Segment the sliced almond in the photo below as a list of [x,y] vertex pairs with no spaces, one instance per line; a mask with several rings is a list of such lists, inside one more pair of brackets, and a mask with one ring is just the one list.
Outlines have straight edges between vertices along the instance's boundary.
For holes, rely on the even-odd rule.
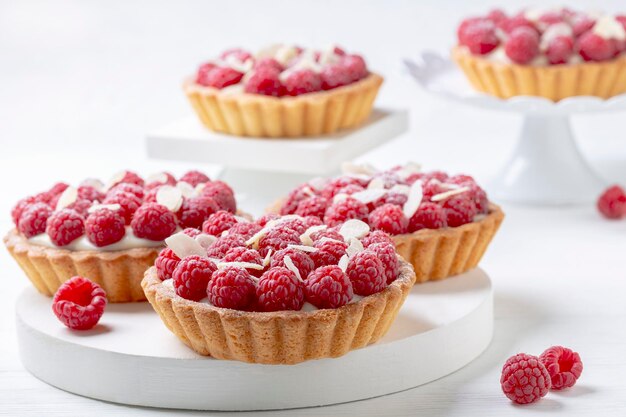
[[194,189],[194,195],[200,195],[208,183],[200,183],[196,185]]
[[347,174],[358,174],[363,175],[370,176],[376,173],[377,171],[372,165],[368,164],[356,164],[352,162],[347,161],[342,163],[341,167],[342,173]]
[[201,246],[206,249],[212,245],[217,239],[215,236],[203,233],[201,233],[194,238],[200,245]]
[[362,203],[367,204],[375,201],[387,194],[388,190],[377,188],[373,189],[368,189],[361,191],[355,193],[350,196],[356,199]]
[[413,183],[410,188],[407,196],[407,200],[403,207],[403,212],[405,216],[409,219],[413,216],[418,209],[421,203],[423,196],[422,182],[419,180]]
[[300,245],[290,244],[286,247],[289,248],[299,250],[303,252],[309,252],[307,253],[317,252],[318,250],[317,248],[310,246]]
[[309,186],[315,190],[320,190],[324,188],[328,182],[328,179],[321,177],[316,177],[308,181]]
[[187,198],[193,197],[195,191],[194,187],[190,184],[184,181],[181,181],[177,182],[176,187],[181,191],[183,196]]
[[220,269],[222,269],[229,266],[237,267],[247,269],[262,270],[264,269],[263,265],[255,264],[257,263],[243,262],[219,262],[216,266]]
[[72,204],[77,200],[78,197],[77,188],[69,186],[60,195],[55,209],[60,210],[67,207]]
[[206,249],[202,247],[198,241],[190,236],[181,231],[165,239],[166,245],[181,259],[182,259],[188,256],[194,255],[206,257]]
[[339,232],[346,242],[353,238],[360,239],[364,237],[369,233],[370,229],[369,225],[361,220],[356,219],[352,219],[345,222],[340,228]]
[[372,178],[367,187],[367,189],[384,189],[385,187],[385,183],[383,179],[378,177],[376,178]]
[[98,210],[103,209],[107,209],[112,211],[116,211],[122,208],[120,204],[94,204],[88,208],[87,212],[90,214]]
[[283,261],[285,265],[285,267],[294,273],[298,279],[298,280],[303,281],[299,270],[295,265],[289,256],[287,255],[288,256],[284,256]]
[[312,234],[317,232],[320,231],[327,229],[327,225],[318,225],[316,226],[312,226],[307,229],[300,237],[300,240],[304,245],[309,246],[313,246],[314,243],[311,237]]
[[454,189],[441,193],[435,195],[431,197],[431,201],[436,202],[442,201],[447,199],[455,195],[461,194],[470,190],[469,189],[468,187],[462,187],[460,188]]
[[348,265],[349,263],[349,259],[348,255],[343,255],[341,259],[339,260],[338,265],[343,272],[345,273],[347,270]]
[[165,184],[168,180],[168,176],[163,172],[158,172],[160,173],[156,173],[149,175],[146,179],[146,183],[148,184],[156,182],[159,183]]
[[363,251],[364,247],[362,243],[359,239],[353,238],[351,238],[350,241],[348,248],[346,250],[347,255],[351,258],[358,253]]
[[410,162],[406,164],[401,168],[401,169],[396,172],[396,176],[397,174],[403,180],[414,174],[422,172],[421,171],[421,165],[414,162]]
[[399,194],[408,195],[410,191],[410,186],[402,184],[397,184],[395,185],[388,191],[393,192]]
[[274,251],[270,248],[268,251],[268,252],[263,260],[263,266],[266,267],[269,265],[270,265],[272,253]]
[[179,188],[169,185],[165,185],[158,188],[156,195],[156,202],[166,207],[169,211],[173,212],[177,212],[181,207],[183,203],[183,192]]
[[109,180],[106,187],[107,190],[111,188],[117,184],[122,180],[123,180],[126,175],[127,171],[123,170],[125,171],[120,171],[114,174]]
[[94,178],[89,178],[84,180],[79,184],[82,186],[89,186],[101,192],[104,190],[104,183],[98,179]]
[[347,199],[347,198],[351,196],[345,193],[338,193],[340,194],[336,194],[333,198],[333,204]]

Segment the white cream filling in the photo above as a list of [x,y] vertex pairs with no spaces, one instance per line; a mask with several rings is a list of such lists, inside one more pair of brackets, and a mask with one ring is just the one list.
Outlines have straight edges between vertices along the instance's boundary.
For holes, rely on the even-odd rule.
[[99,247],[90,242],[85,234],[69,244],[61,247],[54,244],[47,233],[43,233],[29,238],[27,242],[34,244],[53,248],[64,249],[72,251],[115,251],[126,250],[134,248],[146,248],[159,247],[164,245],[164,241],[156,241],[140,238],[135,236],[130,226],[126,226],[126,235],[119,241],[110,245]]

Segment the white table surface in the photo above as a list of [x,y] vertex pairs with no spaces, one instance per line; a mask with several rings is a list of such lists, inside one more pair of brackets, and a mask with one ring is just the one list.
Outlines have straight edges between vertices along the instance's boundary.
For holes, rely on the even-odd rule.
[[[462,16],[489,8],[493,1],[466,2],[446,0],[427,2],[276,2],[186,2],[182,4],[135,1],[84,2],[76,1],[54,2],[0,1],[0,180],[2,187],[0,230],[11,228],[9,210],[17,199],[58,181],[91,175],[105,177],[126,166],[146,174],[164,168],[179,174],[192,165],[150,161],[145,157],[143,133],[191,112],[178,87],[181,77],[199,61],[231,45],[258,46],[287,38],[308,46],[335,42],[366,53],[369,63],[387,77],[378,103],[411,108],[411,132],[360,159],[385,167],[410,159],[453,172],[468,172],[484,182],[493,174],[512,148],[520,119],[514,116],[461,107],[424,95],[401,69],[401,58],[426,48],[445,48],[453,42],[453,26]],[[502,204],[508,216],[482,263],[496,285],[496,331],[490,348],[474,362],[454,374],[426,386],[375,399],[329,407],[258,414],[300,416],[321,415],[537,416],[552,413],[570,416],[626,416],[626,325],[626,261],[626,223],[601,220],[593,207],[537,208]],[[0,415],[15,416],[116,416],[170,415],[176,412],[111,404],[72,395],[49,386],[28,374],[19,361],[14,329],[14,299],[28,283],[6,251],[0,250],[3,286],[0,321]],[[537,354],[552,344],[562,344],[579,351],[586,367],[575,389],[552,394],[533,406],[515,407],[501,393],[499,385],[500,367],[507,357],[520,351]],[[577,117],[573,123],[581,148],[606,181],[626,183],[626,146],[624,142],[624,114]],[[594,2],[594,9],[618,9],[619,1]]]

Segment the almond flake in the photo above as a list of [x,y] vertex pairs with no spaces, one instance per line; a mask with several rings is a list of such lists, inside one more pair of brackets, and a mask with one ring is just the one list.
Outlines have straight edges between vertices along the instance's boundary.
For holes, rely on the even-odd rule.
[[409,219],[413,216],[418,209],[421,203],[423,196],[422,182],[419,180],[413,183],[410,187],[406,202],[403,207],[403,212],[405,216]]
[[347,269],[349,263],[349,259],[348,255],[343,255],[340,260],[339,259],[338,265],[343,272],[345,273]]
[[168,180],[168,176],[163,172],[158,172],[160,173],[155,173],[148,176],[145,181],[147,184],[155,182],[165,184]]
[[197,255],[202,257],[206,257],[206,249],[203,248],[198,241],[183,232],[179,232],[165,239],[166,245],[181,259],[193,255]]
[[125,176],[127,171],[119,171],[112,176],[107,184],[106,189],[108,190],[114,186],[122,180]]
[[358,253],[363,251],[364,247],[362,243],[359,239],[354,238],[350,238],[350,243],[347,249],[346,250],[347,255],[351,258]]
[[384,189],[385,187],[385,183],[383,179],[378,177],[376,178],[372,178],[367,187],[367,189]]
[[207,183],[200,183],[196,185],[194,189],[194,195],[200,195],[204,189],[206,187]]
[[347,198],[351,196],[345,193],[338,193],[340,194],[336,194],[333,198],[333,204],[347,199]]
[[309,179],[308,185],[314,189],[315,190],[319,190],[323,189],[328,182],[329,181],[325,178],[321,177],[316,177],[310,180]]
[[231,266],[246,269],[262,270],[264,269],[263,265],[255,264],[257,263],[243,262],[220,262],[216,264],[219,269],[222,269],[229,266]]
[[339,231],[345,241],[349,241],[352,238],[360,239],[364,237],[369,233],[370,229],[369,225],[361,220],[356,219],[352,219],[345,222],[341,227]]
[[462,188],[454,189],[441,193],[437,194],[431,197],[431,201],[436,202],[442,201],[452,196],[463,193],[470,190],[469,189],[468,187],[460,187]]
[[393,192],[399,194],[408,195],[410,191],[410,186],[402,184],[397,184],[395,185],[388,191]]
[[311,253],[313,252],[317,252],[318,250],[317,248],[310,246],[299,245],[291,244],[290,244],[286,247],[289,248],[299,250],[303,252],[307,252]]
[[288,256],[284,256],[283,261],[285,265],[285,267],[291,271],[295,274],[299,281],[303,281],[299,270],[295,265],[289,256],[287,255]]
[[121,205],[119,204],[94,204],[88,208],[87,212],[90,214],[98,210],[103,209],[107,209],[113,211],[115,211],[121,209]]
[[399,170],[395,173],[402,179],[406,179],[410,176],[414,174],[422,172],[421,171],[421,165],[414,162],[410,162],[406,164]]
[[104,190],[104,183],[98,179],[93,178],[89,178],[84,180],[79,184],[82,186],[89,186],[101,192]]
[[328,226],[326,225],[319,225],[315,226],[311,226],[300,236],[300,240],[304,245],[309,246],[313,246],[314,243],[312,239],[311,240],[311,235],[319,231],[326,230]]
[[215,236],[203,233],[201,233],[194,238],[200,245],[201,246],[206,249],[207,248],[211,246],[217,239]]
[[350,196],[354,198],[363,203],[366,204],[373,202],[379,199],[385,195],[388,191],[384,189],[380,189],[376,188],[377,189],[368,189],[361,191],[355,193]]
[[368,164],[357,164],[347,161],[341,164],[341,169],[342,173],[347,174],[358,174],[370,176],[376,173],[377,171],[372,165]]
[[165,206],[169,211],[173,212],[177,212],[181,207],[183,203],[183,192],[178,188],[173,186],[165,185],[158,188],[156,195],[156,202],[161,205]]
[[194,187],[190,184],[184,181],[181,181],[177,182],[176,187],[177,188],[181,191],[183,196],[187,198],[189,198],[193,196],[195,191]]
[[77,200],[78,197],[77,188],[69,186],[61,194],[57,202],[55,210],[60,210],[67,207],[72,204]]
[[270,265],[271,259],[271,257],[273,250],[270,248],[264,259],[262,264],[264,268]]
[[337,239],[334,239],[330,237],[325,236],[323,237],[322,237],[317,241],[322,242],[330,241],[332,242],[336,242],[345,243]]

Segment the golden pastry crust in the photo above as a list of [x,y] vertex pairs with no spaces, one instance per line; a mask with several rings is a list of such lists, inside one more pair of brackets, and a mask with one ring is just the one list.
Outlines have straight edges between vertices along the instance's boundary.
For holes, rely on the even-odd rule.
[[53,296],[61,284],[73,276],[79,275],[89,279],[101,286],[106,292],[108,301],[114,303],[140,301],[145,301],[145,295],[141,286],[141,281],[146,270],[152,266],[158,254],[162,247],[148,248],[136,248],[119,251],[73,251],[36,245],[30,243],[14,229],[7,234],[3,240],[9,252],[13,257],[39,292],[48,296]]
[[257,94],[235,93],[230,94],[216,88],[199,86],[190,78],[183,83],[183,89],[200,120],[208,129],[237,136],[280,138],[289,138],[324,135],[343,129],[355,127],[361,124],[369,117],[378,91],[383,81],[382,77],[371,72],[367,77],[351,84],[330,90],[290,97],[273,97]]
[[457,46],[452,51],[452,57],[462,70],[474,88],[479,91],[501,98],[509,98],[522,95],[543,97],[555,101],[574,96],[595,96],[603,98],[609,98],[626,92],[626,56],[603,62],[586,62],[577,64],[545,66],[518,65],[495,62],[473,55],[461,47]]
[[400,276],[382,291],[336,309],[323,309],[307,312],[298,311],[264,312],[247,312],[216,307],[209,304],[187,300],[176,295],[171,286],[164,285],[157,275],[155,267],[146,271],[142,285],[149,301],[164,323],[180,340],[199,354],[216,358],[268,364],[294,364],[309,360],[342,356],[349,351],[374,343],[385,335],[407,296],[415,280],[412,267],[401,259]]

